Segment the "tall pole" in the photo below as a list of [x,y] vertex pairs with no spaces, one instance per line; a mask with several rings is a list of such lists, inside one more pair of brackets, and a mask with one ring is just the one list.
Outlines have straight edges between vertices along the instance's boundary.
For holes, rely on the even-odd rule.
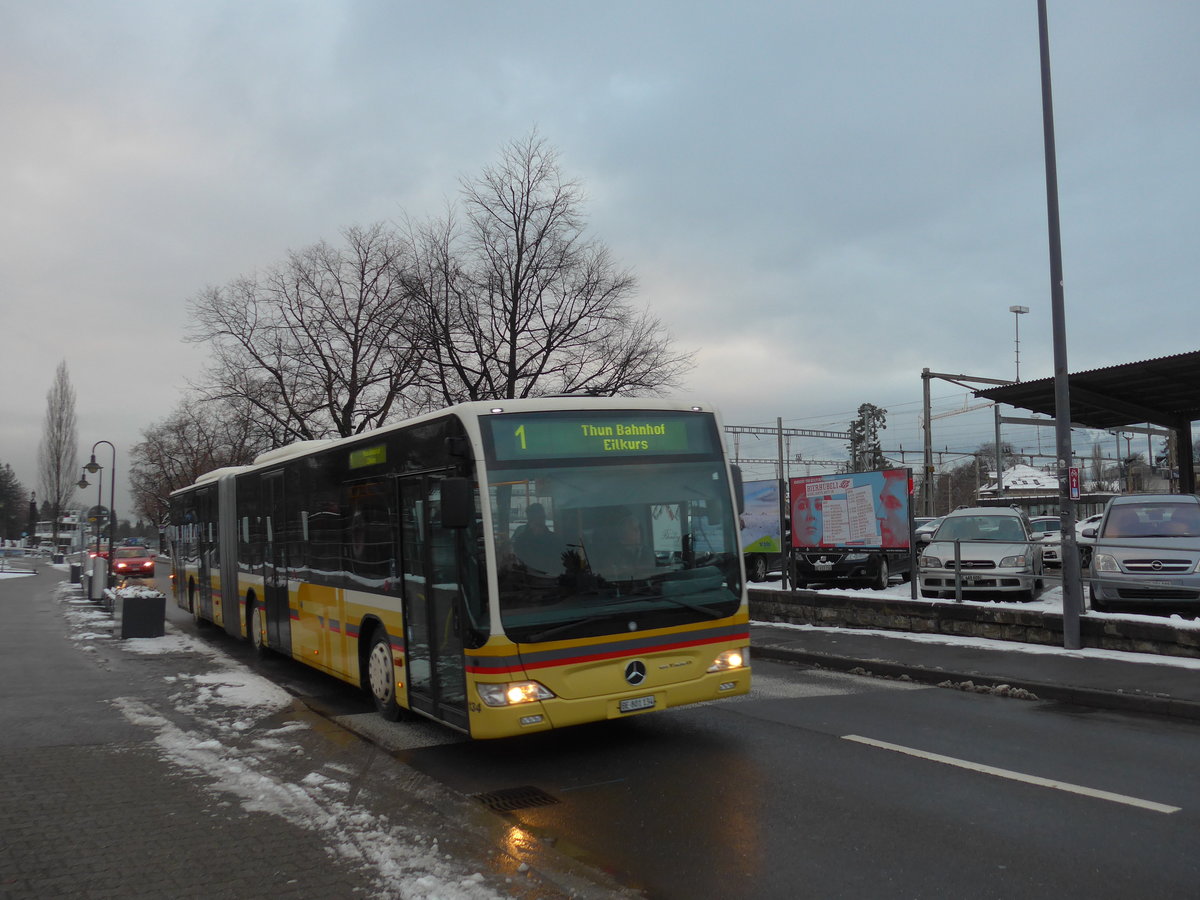
[[789,500],[787,494],[788,479],[785,465],[782,417],[777,417],[777,450],[780,462],[778,471],[779,519],[778,523],[780,539],[780,549],[783,561],[782,566],[782,587],[786,590],[789,586],[789,567],[790,549],[785,543],[787,530],[784,525],[787,514]]
[[1015,329],[1015,346],[1016,382],[1020,383],[1020,364],[1019,341],[1019,321],[1021,315],[1029,313],[1029,307],[1017,305],[1009,306],[1009,311],[1014,313]]
[[1001,441],[1001,418],[1000,414],[999,403],[994,403],[995,454],[997,481],[997,491],[996,495],[999,499],[1003,499],[1004,495],[1003,468],[1003,455]]
[[929,368],[924,368],[922,372],[923,392],[923,413],[924,433],[923,456],[923,515],[928,516],[933,516],[933,476],[931,422],[931,394],[930,381],[932,377]]
[[1064,291],[1060,228],[1046,0],[1038,0],[1038,13],[1044,135],[1053,334],[1057,472],[1060,490],[1060,514],[1062,533],[1063,610],[1064,648],[1081,649],[1080,620],[1083,609],[1082,582],[1075,526],[1075,503],[1070,491],[1069,467],[1072,459],[1070,398],[1066,340]]

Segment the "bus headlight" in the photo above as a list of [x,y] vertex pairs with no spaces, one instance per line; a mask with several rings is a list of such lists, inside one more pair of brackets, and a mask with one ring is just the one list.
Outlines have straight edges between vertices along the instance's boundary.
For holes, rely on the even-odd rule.
[[477,692],[485,704],[491,707],[500,707],[550,699],[555,696],[551,691],[536,681],[519,682],[492,684],[477,684]]
[[711,666],[706,670],[710,673],[725,671],[745,667],[749,662],[749,647],[726,650],[718,655]]

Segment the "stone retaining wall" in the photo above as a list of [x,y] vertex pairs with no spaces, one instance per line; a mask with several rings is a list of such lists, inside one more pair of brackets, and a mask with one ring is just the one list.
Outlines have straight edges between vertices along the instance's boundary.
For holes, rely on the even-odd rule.
[[[789,591],[749,590],[751,618],[757,621],[890,630],[977,637],[1062,647],[1063,641],[1062,615],[1033,609],[1019,609],[973,604],[825,594],[808,590]],[[1084,647],[1200,658],[1200,629],[1178,629],[1165,620],[1161,623],[1086,616],[1081,621],[1081,639]]]

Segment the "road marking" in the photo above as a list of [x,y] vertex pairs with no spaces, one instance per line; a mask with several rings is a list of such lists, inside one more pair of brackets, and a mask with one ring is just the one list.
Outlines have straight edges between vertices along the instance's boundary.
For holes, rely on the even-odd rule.
[[843,739],[969,770],[1030,784],[1123,804],[1166,814],[1180,812],[1181,808],[1110,792],[963,760],[856,735],[842,735]]

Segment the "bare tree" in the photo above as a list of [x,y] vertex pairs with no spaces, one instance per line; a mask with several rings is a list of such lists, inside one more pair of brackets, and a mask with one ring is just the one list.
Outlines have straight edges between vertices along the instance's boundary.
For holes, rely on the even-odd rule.
[[53,384],[47,395],[47,405],[38,457],[39,479],[43,500],[50,505],[53,522],[52,528],[54,544],[57,549],[60,518],[74,494],[78,470],[78,434],[75,408],[76,398],[64,359],[58,366]]
[[406,391],[419,384],[421,349],[416,344],[411,320],[407,245],[390,230],[378,224],[368,228],[352,227],[343,232],[344,246],[335,247],[323,242],[289,255],[287,261],[259,277],[242,277],[221,288],[209,288],[191,301],[191,340],[210,342],[215,356],[202,385],[202,399],[230,401],[248,405],[286,441],[352,435],[382,424],[406,402]]
[[273,436],[259,428],[248,402],[239,407],[227,402],[202,402],[194,398],[183,402],[164,420],[148,427],[142,433],[143,440],[130,449],[130,478],[135,514],[158,524],[165,520],[170,492],[195,482],[198,476],[221,467],[250,464],[258,453],[277,445]]
[[465,223],[460,230],[451,214],[418,230],[412,237],[420,292],[425,311],[427,362],[434,388],[444,402],[586,392],[601,395],[657,393],[674,386],[691,365],[690,356],[676,352],[662,324],[647,312],[635,310],[631,302],[636,284],[633,274],[616,266],[607,247],[584,236],[584,195],[578,183],[563,179],[556,152],[534,133],[505,147],[499,164],[462,183]]

